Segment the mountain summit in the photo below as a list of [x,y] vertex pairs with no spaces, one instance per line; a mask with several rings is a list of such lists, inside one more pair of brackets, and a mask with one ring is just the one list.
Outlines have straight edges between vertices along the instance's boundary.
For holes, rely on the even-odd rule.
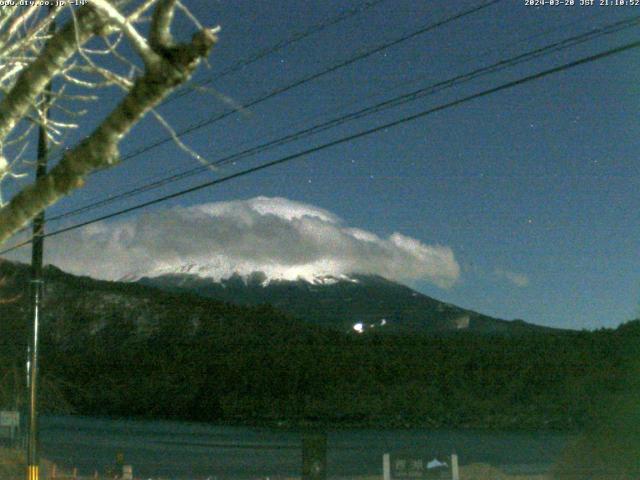
[[494,318],[429,297],[406,286],[375,275],[356,274],[335,276],[329,275],[318,275],[293,281],[270,278],[260,271],[246,276],[235,274],[226,279],[216,280],[191,273],[192,269],[188,271],[141,278],[137,280],[142,284],[172,291],[186,291],[223,301],[243,305],[271,304],[278,309],[317,325],[361,333],[368,331],[432,333],[457,331],[461,330],[482,333],[516,334],[547,329],[518,320],[508,321]]

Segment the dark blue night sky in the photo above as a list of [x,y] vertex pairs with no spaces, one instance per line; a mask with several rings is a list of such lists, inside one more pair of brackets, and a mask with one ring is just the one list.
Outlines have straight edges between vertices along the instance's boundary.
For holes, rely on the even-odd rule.
[[[461,269],[457,281],[447,289],[416,277],[408,280],[412,287],[439,299],[501,318],[520,318],[540,324],[581,329],[615,326],[637,316],[640,297],[640,166],[640,49],[635,49],[485,97],[296,160],[292,162],[150,207],[148,211],[205,203],[265,197],[280,197],[324,209],[338,216],[344,224],[385,238],[396,232],[428,244],[450,247]],[[640,6],[526,6],[524,0],[504,0],[478,12],[387,49],[183,137],[183,141],[210,161],[314,124],[560,40],[640,14]],[[210,88],[176,98],[159,109],[178,131],[237,105],[245,104],[272,90],[451,15],[482,3],[478,1],[435,1],[383,0],[351,17],[291,45],[210,84]],[[613,47],[640,40],[640,28],[636,26],[534,60],[272,150],[69,219],[56,227],[110,212],[403,117]],[[365,1],[218,1],[194,0],[187,2],[201,22],[221,25],[220,41],[211,57],[211,69],[201,69],[194,81],[201,82],[257,52]],[[197,166],[198,162],[170,143],[129,160],[118,167],[92,176],[86,187],[50,210],[51,216],[181,170]],[[152,119],[147,119],[123,142],[124,155],[167,135]]]

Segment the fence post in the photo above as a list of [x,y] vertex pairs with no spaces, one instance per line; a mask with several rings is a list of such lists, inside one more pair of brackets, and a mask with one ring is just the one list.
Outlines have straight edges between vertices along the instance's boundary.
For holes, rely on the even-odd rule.
[[459,480],[459,474],[458,457],[456,453],[451,454],[451,462],[452,480]]
[[384,455],[383,453],[383,480],[391,480],[391,470],[390,455],[389,453],[385,453]]

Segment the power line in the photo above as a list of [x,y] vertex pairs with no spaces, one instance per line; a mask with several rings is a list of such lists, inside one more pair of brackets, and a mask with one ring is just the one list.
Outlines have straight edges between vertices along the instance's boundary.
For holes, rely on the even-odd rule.
[[244,60],[237,62],[215,75],[203,81],[199,82],[194,86],[187,86],[175,94],[163,101],[161,105],[165,105],[194,91],[200,86],[212,83],[228,75],[236,72],[251,64],[256,62],[272,54],[325,29],[374,7],[386,0],[371,0],[353,8],[340,13],[335,16],[310,27],[303,31],[292,34],[291,36],[271,46],[258,51]]
[[[379,132],[468,102],[477,99],[573,68],[640,47],[640,41],[636,41],[589,56],[509,82],[420,112],[397,120],[325,143],[239,172],[145,202],[115,212],[82,222],[47,233],[45,237],[55,236],[95,223],[109,219],[203,189],[282,164],[289,162],[295,159]],[[8,248],[0,251],[0,256],[31,243],[30,239]]]
[[[452,15],[440,20],[422,27],[419,29],[383,44],[369,49],[321,71],[307,76],[285,86],[277,88],[262,96],[250,102],[243,105],[238,109],[234,109],[214,116],[185,128],[175,134],[176,137],[181,137],[205,127],[236,113],[239,109],[242,110],[250,108],[304,84],[322,77],[354,63],[369,57],[381,51],[406,41],[482,10],[504,0],[491,0],[482,4]],[[174,140],[174,135],[170,135],[123,156],[119,161],[124,162],[148,152],[158,147]],[[93,174],[99,172],[99,170],[90,173]]]
[[218,166],[266,151],[352,121],[423,98],[427,96],[491,73],[495,73],[527,61],[565,49],[626,28],[640,24],[640,16],[635,16],[614,23],[593,29],[585,33],[559,41],[484,67],[430,85],[411,92],[400,95],[371,106],[303,129],[293,133],[248,149],[226,156],[202,166],[194,167],[133,189],[83,206],[50,218],[50,222],[77,215],[107,205],[116,201],[128,198],[209,170],[210,166]]
[[[251,148],[251,153],[246,150],[228,157],[213,162],[209,162],[207,166],[197,167],[181,172],[179,168],[174,168],[169,177],[158,177],[138,183],[139,186],[135,187],[131,190],[123,192],[119,194],[110,195],[105,198],[92,200],[89,204],[61,214],[51,218],[52,221],[71,216],[111,203],[120,199],[127,198],[163,185],[175,179],[177,181],[205,170],[211,165],[215,165],[227,159],[233,160],[237,154],[239,159],[247,155],[256,153]],[[552,29],[548,29],[536,34],[525,37],[515,42],[517,44],[525,41],[529,41],[575,24],[576,22],[572,22],[563,24]],[[395,90],[403,86],[415,83],[425,78],[424,75],[412,80],[399,83],[386,91]],[[341,106],[339,110],[355,104],[359,101],[366,100],[373,97],[379,96],[379,93],[368,95],[357,101],[349,102]],[[495,50],[495,48],[490,48],[479,55],[466,58],[463,64],[475,59],[482,57]],[[268,142],[260,145],[260,151],[270,146],[273,142]],[[176,136],[181,137],[185,132],[178,132]],[[591,31],[594,32],[600,30],[600,27]],[[197,128],[203,128],[207,125],[201,125]],[[601,32],[604,33],[614,33],[612,32]],[[277,139],[277,143],[282,139]],[[638,18],[634,17],[631,20]]]
[[[482,10],[504,0],[491,0],[480,5],[476,6],[422,27],[417,30],[386,43],[371,48],[355,55],[337,64],[331,66],[321,71],[302,78],[282,87],[277,88],[254,100],[226,112],[214,116],[185,128],[174,135],[171,135],[140,148],[121,157],[120,162],[124,162],[172,141],[176,136],[181,137],[228,117],[239,111],[251,108],[272,98],[287,92],[297,87],[327,75],[382,51],[457,20]],[[100,171],[90,172],[91,175]]]
[[[491,0],[478,6],[463,11],[422,27],[417,30],[386,43],[369,49],[321,71],[304,77],[282,87],[277,88],[258,98],[243,105],[238,109],[234,109],[212,117],[192,125],[175,134],[181,137],[234,114],[239,110],[246,110],[277,96],[287,92],[297,87],[322,77],[373,55],[423,34],[441,27],[447,24],[482,10],[504,0]],[[162,139],[147,145],[122,157],[121,162],[127,161],[173,140],[174,136],[167,136]]]
[[[542,30],[535,34],[501,43],[483,51],[476,55],[466,56],[460,65],[464,65],[473,60],[477,60],[495,52],[498,47],[513,46],[525,42],[530,42],[536,39],[567,28],[576,25],[577,21],[571,21],[556,26],[552,28]],[[347,102],[329,110],[324,110],[321,114],[337,112],[368,99],[380,97],[380,92],[366,95],[358,99]],[[389,92],[397,90],[405,86],[414,84],[429,77],[423,74],[409,80],[398,82],[384,91]],[[143,188],[156,180],[165,178],[157,175],[155,177],[137,183],[136,188]],[[176,167],[166,172],[172,175],[181,173],[181,169]],[[580,19],[579,22],[592,19],[598,16],[595,12],[591,15]],[[96,202],[107,201],[115,196],[110,194],[106,199],[96,200]],[[305,118],[306,119],[316,118],[319,115],[312,115]]]

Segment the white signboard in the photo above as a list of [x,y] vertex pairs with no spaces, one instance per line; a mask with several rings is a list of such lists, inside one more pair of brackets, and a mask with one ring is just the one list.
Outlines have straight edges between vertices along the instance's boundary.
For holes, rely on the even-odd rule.
[[390,454],[387,453],[383,455],[383,480],[459,480],[458,460],[456,454],[443,458],[421,458],[414,455]]
[[123,465],[123,472],[122,479],[125,480],[133,480],[132,466],[130,465]]
[[18,428],[20,423],[20,416],[18,411],[0,411],[0,426]]

